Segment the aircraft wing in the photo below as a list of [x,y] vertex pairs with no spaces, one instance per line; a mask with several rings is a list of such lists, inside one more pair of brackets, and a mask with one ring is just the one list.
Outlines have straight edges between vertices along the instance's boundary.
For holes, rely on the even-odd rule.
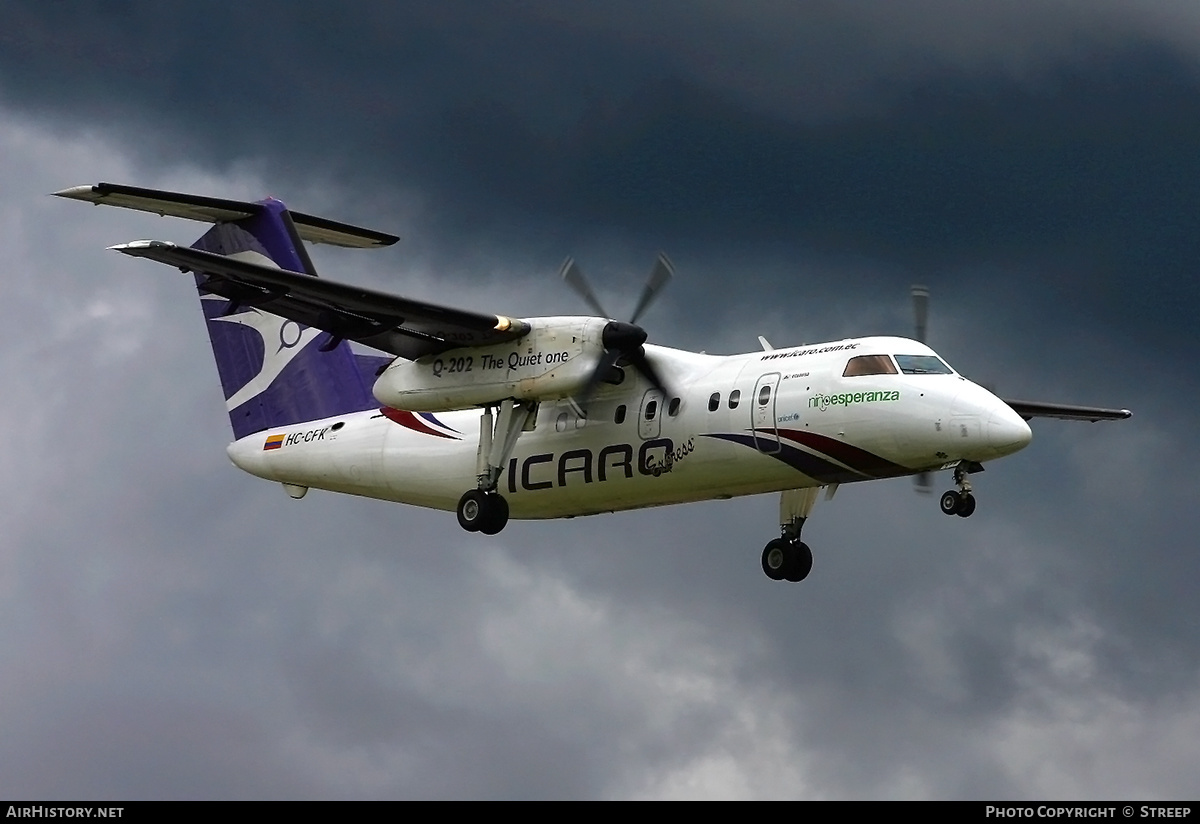
[[1131,410],[1058,404],[1007,399],[1003,399],[1006,404],[1025,420],[1037,417],[1096,422],[1103,420],[1117,420],[1131,418]]
[[259,264],[161,241],[139,241],[110,247],[127,255],[158,261],[204,277],[199,286],[201,292],[228,298],[236,306],[251,306],[330,333],[334,340],[353,340],[408,360],[462,346],[480,346],[518,339],[529,331],[529,325],[520,320],[454,309]]

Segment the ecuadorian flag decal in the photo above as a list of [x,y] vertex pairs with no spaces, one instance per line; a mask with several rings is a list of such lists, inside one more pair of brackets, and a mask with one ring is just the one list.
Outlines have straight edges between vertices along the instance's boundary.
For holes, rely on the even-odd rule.
[[283,444],[285,436],[284,434],[277,434],[268,437],[265,442],[263,449],[265,451],[277,449],[281,448]]

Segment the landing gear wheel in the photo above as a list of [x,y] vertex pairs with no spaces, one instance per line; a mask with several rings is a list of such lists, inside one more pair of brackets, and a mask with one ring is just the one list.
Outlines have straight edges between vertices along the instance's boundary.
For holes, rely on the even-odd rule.
[[799,582],[805,579],[812,569],[813,557],[808,545],[798,540],[789,540],[780,537],[769,542],[763,550],[762,565],[764,573],[773,580],[786,580],[790,582]]
[[494,535],[501,531],[507,523],[509,516],[509,507],[506,500],[499,494],[476,489],[467,492],[461,497],[457,507],[457,516],[460,527],[469,532],[480,532],[487,535]]
[[787,543],[781,539],[774,539],[767,544],[762,553],[762,567],[765,574],[772,580],[783,580],[787,571],[788,561]]
[[506,525],[509,517],[509,507],[505,498],[497,493],[488,493],[485,498],[487,504],[485,508],[485,516],[479,530],[483,535],[494,535],[500,532]]
[[487,494],[481,490],[477,489],[466,492],[460,499],[457,506],[457,516],[460,527],[469,532],[479,531],[486,520],[487,504]]
[[786,580],[795,583],[804,580],[811,571],[813,563],[813,557],[810,549],[807,544],[797,541],[789,542],[787,555],[789,556],[785,576]]
[[959,509],[962,504],[962,497],[959,492],[952,490],[942,494],[940,501],[940,508],[943,514],[950,515],[958,514]]
[[954,514],[964,518],[969,517],[976,510],[976,500],[970,493],[960,494],[959,503]]

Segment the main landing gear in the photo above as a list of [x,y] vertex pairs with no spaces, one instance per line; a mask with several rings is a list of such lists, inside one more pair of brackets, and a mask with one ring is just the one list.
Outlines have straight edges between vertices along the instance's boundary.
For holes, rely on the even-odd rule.
[[963,461],[954,468],[954,480],[958,489],[945,492],[940,499],[940,510],[947,515],[956,515],[960,517],[969,517],[976,510],[976,501],[972,493],[971,485],[967,476],[971,472],[982,471],[982,465]]
[[506,499],[497,492],[475,489],[467,492],[460,498],[457,508],[457,516],[460,527],[469,532],[480,532],[486,535],[494,535],[501,531],[508,521],[509,509]]
[[[813,556],[809,546],[800,539],[802,527],[817,502],[819,488],[797,489],[781,492],[780,509],[781,537],[768,542],[762,553],[762,567],[765,574],[773,580],[780,581],[799,582],[805,579],[812,570]],[[831,485],[826,499],[832,498],[837,485]]]
[[536,424],[537,403],[508,399],[500,403],[494,426],[492,407],[486,408],[480,420],[480,434],[477,455],[477,488],[464,493],[457,505],[457,516],[460,526],[467,531],[493,535],[499,533],[507,523],[509,515],[509,504],[496,490],[504,466],[508,463],[516,443],[522,431],[531,431]]
[[780,538],[771,540],[763,550],[762,559],[763,572],[773,580],[786,580],[790,582],[799,582],[807,577],[812,568],[813,558],[810,548],[796,537],[796,539]]

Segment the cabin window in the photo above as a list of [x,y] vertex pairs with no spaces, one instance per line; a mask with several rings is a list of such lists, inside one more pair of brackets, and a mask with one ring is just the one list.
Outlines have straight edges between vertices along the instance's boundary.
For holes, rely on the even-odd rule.
[[668,408],[668,415],[671,417],[675,417],[678,413],[680,406],[682,400],[678,397],[671,398]]
[[614,422],[617,424],[622,424],[626,418],[626,406],[622,404],[617,406],[615,411]]
[[708,410],[712,412],[716,411],[719,407],[721,397],[719,392],[715,392],[709,397]]
[[929,355],[896,355],[895,360],[904,374],[953,374],[952,370],[937,356]]
[[898,370],[887,355],[863,355],[851,358],[848,362],[843,373],[843,377],[848,377],[883,374],[896,374]]
[[656,400],[650,400],[645,407],[645,419],[648,421],[653,421],[657,413],[658,401]]
[[758,405],[763,406],[767,405],[770,399],[771,391],[771,385],[765,385],[761,387],[758,397]]
[[734,409],[738,407],[740,400],[740,390],[732,390],[729,396],[728,403],[729,409]]
[[556,419],[556,431],[561,433],[565,431],[567,427],[568,416],[566,412],[560,412]]

